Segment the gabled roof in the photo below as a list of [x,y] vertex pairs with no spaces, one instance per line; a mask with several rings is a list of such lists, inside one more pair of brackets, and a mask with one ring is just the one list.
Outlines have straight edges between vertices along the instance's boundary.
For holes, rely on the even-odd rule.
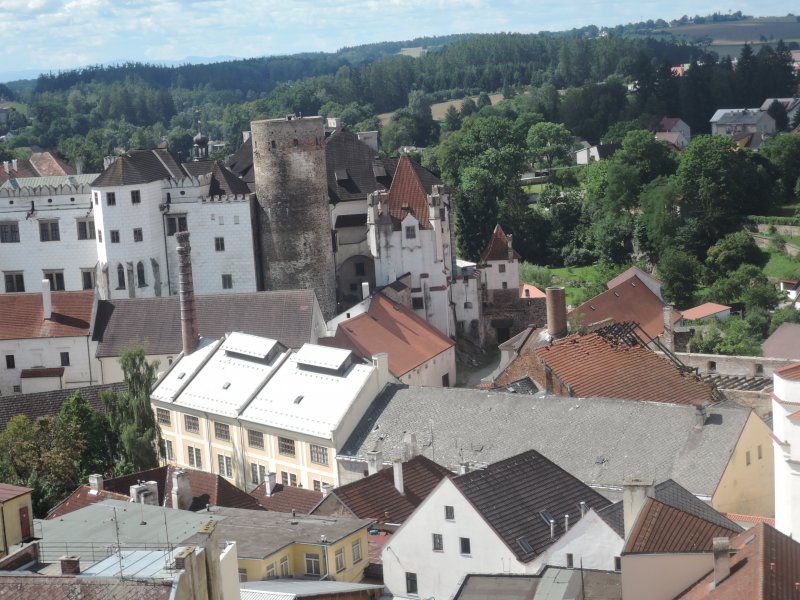
[[[319,311],[313,290],[288,290],[237,294],[199,295],[195,298],[199,331],[203,337],[218,338],[230,331],[240,331],[277,340],[290,348],[299,348],[305,343],[316,341],[317,333],[314,329],[314,315]],[[99,301],[93,340],[98,341],[97,357],[116,357],[138,341],[143,343],[148,354],[157,355],[179,354],[182,348],[179,299],[177,295],[157,298],[140,298]]]
[[407,214],[412,214],[419,222],[420,229],[431,229],[428,217],[428,195],[432,190],[432,186],[441,184],[440,180],[434,175],[413,161],[407,156],[402,156],[398,161],[396,169],[386,201],[395,230],[399,230],[400,224]]
[[496,380],[495,385],[500,388],[527,375],[544,387],[549,372],[561,384],[553,389],[566,388],[575,397],[600,397],[697,405],[717,400],[714,388],[701,380],[693,373],[681,370],[667,358],[657,355],[638,340],[620,333],[618,326],[608,326],[587,334],[575,334],[546,345],[524,351],[511,362]]
[[690,321],[712,317],[727,310],[730,311],[732,307],[711,302],[707,302],[695,307],[682,311],[684,321]]
[[762,343],[762,355],[767,358],[779,358],[795,360],[800,360],[800,324],[784,322]]
[[238,177],[247,184],[250,189],[254,191],[254,187],[255,179],[253,165],[253,157],[252,138],[248,137],[240,147],[226,162],[225,166],[233,172]]
[[330,202],[335,203],[366,198],[368,194],[389,189],[396,166],[396,160],[385,158],[351,133],[339,130],[326,137],[326,156],[328,191]]
[[316,491],[297,487],[285,486],[279,483],[274,486],[270,496],[266,494],[267,479],[249,493],[264,509],[272,511],[289,513],[295,511],[299,514],[308,514],[311,510],[322,499],[322,494]]
[[26,494],[32,493],[34,489],[4,483],[0,483],[0,503],[6,502],[10,500]]
[[662,132],[670,132],[682,119],[675,117],[664,117],[660,122],[660,128]]
[[800,544],[767,524],[761,523],[731,539],[730,548],[736,552],[730,559],[730,576],[713,586],[714,572],[712,571],[679,596],[682,600],[779,600],[797,597],[797,586],[800,581]]
[[395,524],[402,524],[444,477],[452,477],[453,473],[424,456],[420,455],[402,464],[404,494],[400,494],[394,485],[393,467],[385,468],[377,473],[335,489],[330,492],[357,518],[382,520]]
[[[638,323],[649,336],[654,338],[663,333],[664,328],[663,315],[664,304],[639,277],[634,275],[580,305],[569,313],[570,316],[579,315],[582,326],[587,327],[591,325],[611,318],[618,323],[630,321]],[[674,310],[673,315],[675,322],[680,318],[680,314]]]
[[618,275],[607,282],[606,286],[607,290],[613,288],[635,276],[637,277],[647,285],[656,293],[653,288],[660,289],[662,283],[651,274],[644,271],[635,265],[630,267]]
[[774,120],[768,113],[757,108],[743,108],[741,109],[718,109],[714,114],[710,120],[711,123],[717,123],[718,125],[735,124],[755,124],[764,119]]
[[389,370],[394,376],[399,377],[424,364],[455,345],[453,341],[405,306],[394,302],[381,293],[375,293],[367,311],[339,324],[332,343],[337,347],[350,350],[367,360],[379,352],[388,352]]
[[622,552],[627,554],[644,553],[694,553],[711,551],[713,537],[730,537],[742,530],[738,527],[732,529],[707,520],[652,498],[648,498],[641,510]]
[[112,164],[107,167],[93,183],[91,187],[110,187],[143,184],[166,179],[183,177],[187,174],[167,149],[154,149],[152,150],[134,150],[117,158]]
[[785,380],[792,381],[800,381],[800,363],[794,364],[783,367],[774,371],[773,374],[777,374],[781,378]]
[[533,285],[525,283],[519,283],[519,298],[546,298],[546,293],[541,290],[537,287]]
[[518,260],[522,259],[517,251],[510,247],[510,241],[500,225],[496,224],[488,244],[481,254],[481,262],[504,260],[508,260],[511,258]]
[[90,335],[94,298],[94,291],[84,291],[62,292],[51,292],[52,308],[52,319],[44,320],[42,293],[14,293],[0,294],[0,340],[64,337],[85,336]]
[[52,176],[75,175],[75,170],[70,165],[49,151],[43,152],[34,152],[28,159],[39,175],[45,177]]
[[[575,523],[581,518],[580,503],[584,502],[591,508],[597,510],[609,505],[608,500],[535,450],[530,450],[521,454],[454,478],[453,483],[464,495],[520,561],[525,562],[532,560],[564,533],[564,515],[570,515],[570,523]],[[555,536],[551,537],[550,517],[555,521]]]

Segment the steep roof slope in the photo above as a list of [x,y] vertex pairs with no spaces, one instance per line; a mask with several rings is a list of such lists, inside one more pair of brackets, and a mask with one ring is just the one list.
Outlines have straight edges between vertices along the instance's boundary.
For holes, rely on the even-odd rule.
[[322,498],[322,494],[313,490],[276,484],[269,495],[266,494],[266,486],[269,480],[266,480],[249,493],[265,510],[288,513],[294,511],[301,514],[308,514],[311,510]]
[[85,336],[90,333],[94,299],[94,291],[62,292],[51,292],[52,308],[52,319],[44,320],[42,293],[9,293],[0,295],[0,340]]
[[397,162],[384,157],[349,132],[343,131],[336,131],[326,138],[326,159],[329,200],[334,203],[365,198],[370,193],[389,189]]
[[399,230],[400,224],[407,214],[412,214],[419,222],[420,229],[431,229],[428,217],[428,196],[431,192],[433,186],[441,184],[440,180],[429,171],[416,163],[406,156],[402,156],[398,161],[387,199],[388,209],[395,230]]
[[494,229],[488,244],[481,254],[481,262],[514,259],[521,260],[521,255],[512,248],[509,253],[510,240],[504,232],[501,226],[497,224]]
[[768,337],[762,344],[762,353],[764,357],[771,358],[781,358],[795,360],[800,360],[800,324],[790,323],[782,323],[773,334]]
[[185,177],[186,173],[167,149],[154,149],[152,150],[135,150],[119,157],[101,173],[93,183],[91,187],[111,187],[141,184],[172,178]]

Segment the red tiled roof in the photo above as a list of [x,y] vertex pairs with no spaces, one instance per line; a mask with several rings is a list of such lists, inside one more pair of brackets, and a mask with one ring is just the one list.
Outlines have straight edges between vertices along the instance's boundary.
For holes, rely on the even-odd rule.
[[63,367],[46,368],[42,367],[35,368],[23,369],[20,375],[22,379],[31,378],[40,378],[61,377],[65,371]]
[[428,210],[428,190],[433,183],[438,183],[435,177],[406,156],[402,156],[398,161],[396,169],[387,198],[388,210],[393,222],[395,229],[399,229],[399,224],[409,212],[418,220],[420,229],[430,229]]
[[775,522],[774,518],[734,513],[725,513],[725,516],[730,520],[741,523],[750,523],[754,524],[761,523],[765,523],[774,527]]
[[0,483],[0,502],[5,502],[25,494],[33,492],[33,489],[4,483]]
[[494,383],[499,388],[527,376],[542,386],[546,385],[545,365],[551,369],[555,380],[553,392],[579,397],[600,397],[685,404],[700,404],[707,401],[714,401],[714,388],[698,379],[691,373],[681,371],[669,360],[656,354],[636,341],[613,334],[613,327],[605,327],[586,335],[575,334],[546,345],[523,351],[505,370]]
[[737,552],[730,558],[730,575],[715,586],[711,586],[714,579],[713,570],[678,597],[685,600],[709,599],[714,600],[779,600],[798,597],[798,585],[800,585],[800,544],[767,524],[759,523],[750,529],[732,538],[730,547]]
[[[501,226],[497,224],[494,229],[491,237],[487,246],[481,254],[481,262],[501,260],[509,260],[509,241]],[[512,258],[519,260],[522,257],[512,247]]]
[[[581,315],[581,326],[588,326],[610,318],[619,323],[628,321],[637,322],[649,336],[654,338],[662,333],[664,328],[663,319],[663,312],[664,304],[647,286],[638,276],[632,276],[621,283],[605,291],[580,305],[569,313],[570,316]],[[673,317],[675,321],[681,318],[681,314],[674,310]]]
[[42,293],[12,293],[0,295],[0,340],[60,337],[85,336],[90,333],[94,296],[94,291],[80,291],[78,292],[51,292],[52,304],[52,319],[44,321]]
[[74,490],[69,496],[51,509],[46,518],[50,520],[60,518],[65,515],[100,501],[107,499],[112,499],[124,501],[130,501],[130,496],[104,490],[97,492],[92,491],[89,485],[83,485]]
[[773,374],[777,374],[781,378],[790,381],[800,381],[800,363],[797,364],[789,365],[781,368],[774,371]]
[[689,321],[710,317],[726,310],[731,310],[730,306],[723,305],[711,302],[707,302],[692,308],[683,311],[683,319]]
[[308,514],[311,510],[322,498],[322,493],[313,490],[276,484],[270,496],[266,496],[266,486],[269,482],[265,481],[249,493],[263,508],[270,511],[290,513],[294,510],[301,514]]
[[30,156],[29,161],[41,176],[53,176],[74,175],[75,171],[71,166],[53,154],[52,152],[47,151],[45,152],[35,152]]
[[519,286],[519,298],[546,298],[546,293],[542,291],[537,287],[530,284],[521,283]]
[[404,494],[400,494],[395,487],[393,468],[386,468],[370,476],[332,490],[332,494],[358,518],[379,520],[396,524],[402,524],[414,510],[443,478],[453,476],[451,472],[424,456],[420,455],[402,463]]
[[674,117],[665,117],[661,120],[660,124],[662,131],[670,131],[681,119]]
[[339,324],[331,345],[352,351],[363,358],[368,358],[380,352],[388,352],[389,369],[394,376],[399,377],[430,360],[453,346],[454,342],[408,308],[394,302],[380,292],[373,296],[367,312]]
[[623,550],[624,553],[686,553],[709,552],[712,548],[713,537],[731,537],[738,532],[704,519],[652,498],[648,498],[641,510]]

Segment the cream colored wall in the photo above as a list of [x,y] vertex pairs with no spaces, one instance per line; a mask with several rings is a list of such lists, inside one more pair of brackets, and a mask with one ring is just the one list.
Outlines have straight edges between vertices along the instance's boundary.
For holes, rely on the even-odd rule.
[[[115,383],[124,381],[124,375],[119,362],[119,357],[104,357],[98,359],[100,366],[100,373],[98,377],[101,383]],[[178,357],[178,353],[166,355],[146,355],[146,359],[149,365],[158,360],[159,364],[158,373],[163,373],[170,367],[171,361]]]
[[774,453],[770,428],[755,413],[751,412],[715,492],[712,498],[712,506],[719,511],[768,517],[773,517],[775,513],[774,468]]
[[451,387],[455,385],[456,381],[456,371],[455,346],[452,346],[416,368],[404,374],[399,378],[402,383],[409,385],[436,387],[442,387],[442,377],[447,374],[449,379],[449,383]]
[[713,569],[713,556],[710,552],[702,554],[631,554],[622,557],[622,598],[636,600],[671,600],[688,587]]
[[33,532],[33,515],[31,494],[25,494],[2,503],[3,519],[3,526],[2,537],[5,538],[6,546],[19,544],[22,540],[21,528],[19,510],[23,507],[27,506],[31,533]]

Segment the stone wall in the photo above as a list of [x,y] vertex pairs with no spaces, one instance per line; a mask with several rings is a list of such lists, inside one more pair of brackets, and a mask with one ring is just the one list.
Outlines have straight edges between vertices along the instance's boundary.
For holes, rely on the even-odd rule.
[[530,325],[538,327],[546,325],[546,303],[544,298],[535,298],[519,299],[517,288],[506,290],[490,290],[485,292],[482,313],[480,321],[483,329],[482,342],[485,347],[495,347],[506,340],[498,340],[498,330],[509,328],[509,337],[516,335]]

